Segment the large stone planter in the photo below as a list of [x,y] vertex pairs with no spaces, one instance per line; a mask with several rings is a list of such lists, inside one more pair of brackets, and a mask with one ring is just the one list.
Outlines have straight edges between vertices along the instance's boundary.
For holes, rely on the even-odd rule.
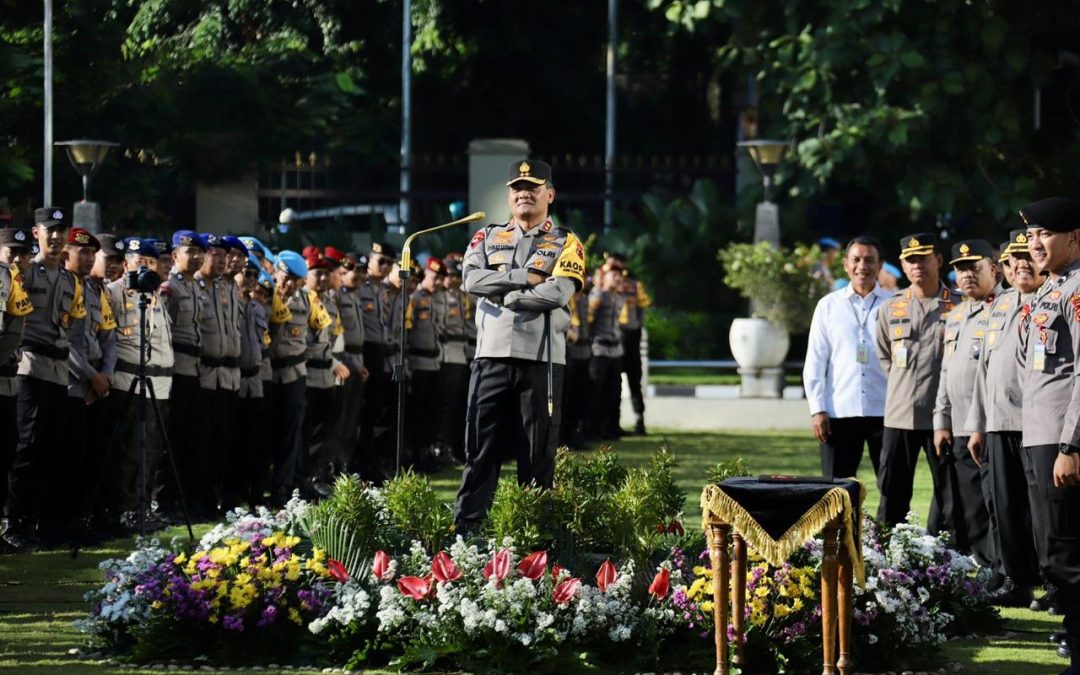
[[741,377],[740,396],[750,398],[781,398],[784,384],[784,372],[782,366],[790,345],[789,336],[783,328],[764,319],[750,318],[740,318],[733,320],[729,334],[730,347],[734,358],[739,365],[738,372]]

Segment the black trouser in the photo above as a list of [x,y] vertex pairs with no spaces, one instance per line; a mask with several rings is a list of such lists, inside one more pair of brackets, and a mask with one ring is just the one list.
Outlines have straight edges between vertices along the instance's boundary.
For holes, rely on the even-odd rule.
[[975,463],[968,450],[969,436],[955,436],[951,449],[954,462],[955,484],[956,488],[953,492],[956,536],[955,543],[959,551],[972,554],[981,565],[992,566],[998,558],[995,543],[996,535],[991,526],[989,511],[982,484],[983,473],[988,476],[989,467],[984,463],[981,467]]
[[102,498],[102,493],[94,494],[94,487],[105,465],[109,453],[108,440],[114,429],[112,415],[111,392],[108,398],[98,399],[88,406],[83,405],[86,409],[87,421],[86,444],[80,471],[81,479],[81,509],[84,516],[104,516],[107,504]]
[[289,498],[294,486],[295,473],[303,444],[303,428],[307,403],[306,392],[306,377],[302,376],[289,384],[273,383],[272,421],[274,450],[273,459],[274,465],[271,482],[272,496],[272,503],[277,506],[283,505]]
[[365,384],[358,371],[350,367],[350,375],[339,388],[338,397],[338,414],[334,431],[335,455],[332,460],[336,470],[340,472],[360,471],[365,478],[369,477],[367,468],[363,463],[363,454],[359,446],[361,417],[365,398]]
[[642,328],[630,329],[622,329],[624,355],[622,361],[622,369],[627,375],[633,410],[640,417],[644,412],[644,402],[642,390],[642,379],[641,344]]
[[[145,467],[143,467],[142,449],[139,444],[139,407],[141,398],[138,393],[129,395],[127,390],[112,389],[109,397],[112,401],[113,411],[112,417],[115,422],[124,425],[116,460],[115,504],[118,511],[135,511],[140,505],[140,488],[145,480],[144,507],[149,507],[157,469],[162,455],[162,431],[157,422],[152,400],[147,398],[145,405],[145,426],[143,433],[145,448]],[[158,408],[167,428],[169,418],[168,401],[158,399]],[[171,477],[167,482],[171,487]]]
[[8,485],[9,477],[15,457],[15,453],[19,437],[17,419],[17,397],[0,395],[0,516],[6,515],[6,511],[8,496]]
[[49,484],[50,468],[78,460],[70,455],[70,445],[65,442],[66,386],[53,383],[20,374],[18,378],[17,412],[18,440],[9,480],[8,509],[12,532],[22,535],[31,535],[39,518],[47,524],[66,501],[59,498],[55,487]]
[[230,462],[232,467],[231,476],[227,484],[226,505],[231,508],[244,500],[252,507],[264,504],[270,470],[271,458],[267,443],[266,430],[266,421],[269,415],[268,399],[261,397],[239,397],[237,401],[237,419],[244,428],[243,436],[237,440],[229,455]]
[[449,446],[453,457],[459,461],[464,461],[465,427],[469,379],[469,368],[467,364],[449,363],[442,363],[439,372],[439,389],[441,401],[440,441]]
[[1039,569],[1044,579],[1048,578],[1049,562],[1047,556],[1047,525],[1049,518],[1046,509],[1045,499],[1039,485],[1034,464],[1035,454],[1027,447],[1023,447],[1020,455],[1023,463],[1028,495],[1028,501],[1031,513],[1032,529]]
[[616,438],[620,432],[620,423],[619,414],[621,394],[621,357],[594,356],[589,363],[589,372],[591,384],[591,410],[589,418],[590,433],[599,438]]
[[[167,427],[171,447],[183,490],[187,500],[189,509],[198,510],[208,477],[204,474],[207,454],[211,451],[209,447],[208,420],[204,415],[203,401],[198,376],[173,374],[170,391],[170,416]],[[181,511],[177,495],[173,494],[165,499],[166,509],[175,513]]]
[[991,432],[986,434],[983,464],[987,471],[982,477],[983,494],[988,506],[992,528],[996,535],[997,560],[994,568],[1021,586],[1034,586],[1040,583],[1038,558],[1033,531],[1021,432]]
[[361,415],[360,447],[369,455],[368,463],[373,466],[379,464],[384,458],[376,456],[374,442],[375,428],[394,393],[391,387],[390,374],[385,371],[386,359],[384,350],[385,346],[377,343],[365,342],[363,349],[365,366],[369,372],[369,378],[365,385],[364,405]]
[[[59,494],[72,496],[74,498],[62,500],[50,499],[49,501],[63,501],[64,505],[63,512],[52,514],[53,522],[60,528],[68,527],[77,521],[84,513],[84,501],[79,498],[88,483],[92,482],[94,474],[83,474],[82,468],[86,462],[89,426],[88,409],[83,396],[67,396],[66,401],[65,424],[65,443],[68,447],[70,461],[55,463],[50,486]],[[43,508],[43,521],[44,513],[47,509]]]
[[884,426],[882,417],[849,417],[847,418],[830,418],[830,433],[827,442],[820,444],[822,476],[833,478],[846,478],[856,476],[862,457],[865,444],[876,476],[879,470]]
[[332,468],[331,464],[335,454],[334,432],[336,428],[335,409],[337,387],[317,388],[308,386],[306,390],[307,406],[303,426],[304,447],[301,455],[299,480],[304,481],[315,479],[326,482],[331,479]]
[[500,473],[503,451],[500,441],[511,441],[517,461],[517,480],[522,485],[533,483],[549,489],[554,481],[555,451],[562,406],[560,398],[564,366],[553,365],[554,407],[550,418],[547,406],[547,363],[520,359],[476,358],[472,364],[466,425],[466,463],[456,501],[455,520],[460,524],[477,524],[485,518],[490,508]]
[[883,431],[881,461],[878,472],[877,481],[881,496],[878,512],[878,519],[891,526],[904,522],[910,509],[915,471],[920,451],[925,452],[930,469],[934,488],[927,521],[927,530],[934,535],[944,531],[955,533],[953,514],[955,473],[952,469],[952,453],[944,453],[940,458],[936,454],[933,443],[933,430],[904,430],[885,426]]
[[1030,454],[1031,468],[1039,498],[1043,505],[1042,514],[1034,514],[1036,518],[1044,514],[1046,518],[1045,538],[1048,580],[1059,588],[1058,602],[1064,612],[1064,625],[1073,654],[1072,659],[1075,668],[1080,659],[1080,486],[1054,487],[1053,469],[1058,453],[1058,445],[1025,446],[1025,451]]
[[578,433],[584,430],[580,428],[586,421],[591,399],[591,386],[589,370],[590,358],[579,359],[568,357],[564,373],[563,396],[564,403],[562,424],[560,425],[559,446],[567,446],[577,442]]
[[237,410],[239,398],[237,391],[218,387],[214,389],[199,389],[201,400],[199,406],[206,416],[206,430],[205,440],[194,452],[203,479],[194,494],[188,493],[189,503],[196,513],[215,513],[228,492],[230,502],[225,506],[235,506],[240,498],[233,485],[241,479],[237,474],[247,469],[233,457],[237,442]]
[[404,464],[422,466],[427,451],[437,438],[438,426],[438,392],[439,370],[411,370],[406,411],[406,431],[408,454],[408,460],[403,460]]

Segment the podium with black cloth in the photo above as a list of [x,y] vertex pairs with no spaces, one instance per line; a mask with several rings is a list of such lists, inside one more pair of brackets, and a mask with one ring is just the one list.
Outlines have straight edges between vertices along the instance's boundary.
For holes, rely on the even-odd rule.
[[[700,497],[713,574],[716,659],[715,675],[729,675],[731,665],[728,652],[729,595],[731,600],[730,616],[734,631],[735,666],[744,666],[743,637],[747,566],[746,545],[750,545],[771,565],[779,567],[808,540],[819,533],[823,534],[821,601],[822,605],[823,675],[847,675],[853,671],[850,650],[853,577],[864,583],[865,574],[859,535],[864,489],[858,480],[809,477],[764,476],[757,478],[733,478],[706,487]],[[734,555],[729,554],[729,542]]]

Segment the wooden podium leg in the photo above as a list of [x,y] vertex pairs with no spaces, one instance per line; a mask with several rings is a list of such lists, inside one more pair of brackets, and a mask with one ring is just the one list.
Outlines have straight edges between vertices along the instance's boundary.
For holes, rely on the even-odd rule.
[[837,665],[840,675],[851,675],[853,663],[850,656],[850,645],[852,625],[853,599],[852,563],[849,551],[842,543],[838,543],[839,550],[838,581],[838,594],[839,654]]
[[822,585],[821,594],[822,616],[823,650],[823,675],[836,675],[837,656],[836,652],[837,606],[837,525],[834,521],[829,523],[823,531],[824,543],[822,565]]
[[716,521],[708,523],[710,558],[712,567],[714,596],[713,600],[714,612],[716,656],[716,668],[713,675],[730,675],[727,632],[729,607],[729,571],[728,536],[730,525]]
[[733,661],[736,666],[745,667],[744,650],[744,629],[746,598],[747,560],[746,542],[738,533],[732,533],[734,553],[734,568],[731,581],[733,596],[732,622],[734,630],[735,652]]

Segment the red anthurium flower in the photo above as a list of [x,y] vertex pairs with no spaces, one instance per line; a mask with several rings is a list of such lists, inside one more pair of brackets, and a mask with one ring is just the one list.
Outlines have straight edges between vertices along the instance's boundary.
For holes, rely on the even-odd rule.
[[666,530],[664,523],[660,523],[655,526],[658,533],[663,534],[667,531]]
[[349,574],[345,567],[341,562],[331,558],[329,558],[326,565],[328,573],[333,579],[341,583],[345,583],[349,581]]
[[461,578],[462,574],[449,555],[445,551],[441,551],[433,557],[432,566],[432,574],[438,583],[447,583]]
[[372,568],[372,574],[378,581],[387,581],[391,579],[393,575],[391,568],[391,557],[383,551],[380,550],[375,553]]
[[667,527],[667,532],[675,534],[681,536],[685,535],[685,531],[681,523],[674,519]]
[[659,599],[663,599],[668,593],[670,589],[670,571],[663,567],[655,576],[648,590],[649,594]]
[[518,564],[518,569],[522,576],[533,581],[540,579],[546,572],[547,558],[547,551],[536,551],[525,558]]
[[616,580],[617,576],[617,571],[610,559],[605,561],[600,567],[596,575],[597,586],[605,593],[608,586]]
[[569,603],[573,598],[577,590],[581,583],[580,579],[574,578],[568,578],[559,583],[555,588],[553,592],[553,599],[559,605],[564,605]]
[[566,570],[561,565],[555,564],[552,568],[551,573],[553,582],[558,582],[560,575]]
[[427,597],[431,589],[430,579],[417,577],[408,576],[398,579],[397,586],[401,593],[415,600],[421,600]]
[[485,578],[496,581],[497,585],[501,585],[502,580],[506,578],[510,570],[510,551],[507,549],[503,549],[495,554],[491,562],[486,565],[483,572]]

